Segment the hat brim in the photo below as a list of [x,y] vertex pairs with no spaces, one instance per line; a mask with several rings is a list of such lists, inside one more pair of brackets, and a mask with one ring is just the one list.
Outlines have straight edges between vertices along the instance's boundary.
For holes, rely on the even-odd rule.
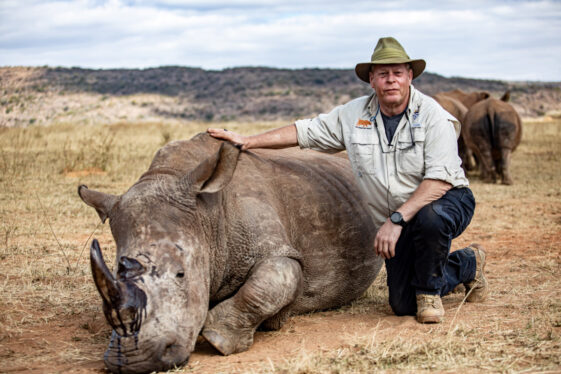
[[375,62],[371,62],[361,63],[357,64],[355,68],[355,72],[359,79],[367,83],[370,83],[369,74],[372,65],[410,63],[413,73],[413,79],[421,75],[424,70],[426,66],[426,62],[422,59],[410,60],[401,60],[389,59],[387,60],[379,60]]

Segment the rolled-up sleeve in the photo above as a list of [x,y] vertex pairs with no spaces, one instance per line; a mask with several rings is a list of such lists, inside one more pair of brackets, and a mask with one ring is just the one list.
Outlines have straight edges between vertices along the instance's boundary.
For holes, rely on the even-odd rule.
[[441,112],[435,114],[432,119],[433,120],[426,134],[425,143],[425,172],[424,179],[432,179],[441,180],[451,184],[454,187],[466,187],[470,184],[465,177],[464,171],[461,166],[461,160],[458,155],[458,151],[455,128],[459,123],[455,118],[450,115]]
[[338,106],[328,113],[318,115],[316,118],[299,120],[295,122],[297,133],[298,143],[301,148],[308,148],[325,152],[337,152],[345,149],[342,126],[340,118],[340,112],[343,106]]

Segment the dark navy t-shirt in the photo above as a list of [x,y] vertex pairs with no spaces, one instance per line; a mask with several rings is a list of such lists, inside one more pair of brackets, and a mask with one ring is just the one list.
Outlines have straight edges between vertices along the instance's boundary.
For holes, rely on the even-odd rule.
[[394,135],[400,121],[404,114],[407,109],[407,107],[402,113],[389,117],[382,113],[382,117],[388,142],[389,143],[391,144]]

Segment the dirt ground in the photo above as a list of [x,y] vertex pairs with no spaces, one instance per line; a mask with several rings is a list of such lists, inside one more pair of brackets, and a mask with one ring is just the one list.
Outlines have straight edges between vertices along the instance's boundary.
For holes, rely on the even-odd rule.
[[[201,338],[187,365],[173,371],[191,373],[323,373],[432,370],[452,372],[561,372],[561,121],[525,122],[523,143],[513,156],[514,186],[482,184],[475,173],[469,175],[477,202],[476,213],[470,226],[452,245],[453,251],[479,241],[488,251],[487,275],[491,289],[489,299],[482,303],[464,303],[462,293],[449,294],[443,300],[446,311],[445,321],[438,325],[420,325],[411,317],[395,317],[389,308],[383,271],[365,295],[348,307],[292,317],[279,332],[256,332],[254,345],[246,352],[225,357],[220,355]],[[104,373],[103,354],[108,344],[110,330],[103,317],[100,300],[91,281],[85,246],[93,233],[110,252],[112,240],[107,225],[99,226],[95,213],[76,200],[75,187],[84,182],[109,192],[123,192],[139,174],[136,169],[127,173],[115,166],[89,169],[81,166],[56,174],[57,183],[37,169],[58,162],[48,151],[35,153],[34,133],[17,134],[15,129],[2,133],[13,138],[2,143],[3,169],[1,200],[0,301],[0,373]],[[17,159],[25,157],[25,148],[35,162],[19,165]],[[19,166],[33,171],[34,178],[15,172]],[[12,147],[20,143],[20,156]]]

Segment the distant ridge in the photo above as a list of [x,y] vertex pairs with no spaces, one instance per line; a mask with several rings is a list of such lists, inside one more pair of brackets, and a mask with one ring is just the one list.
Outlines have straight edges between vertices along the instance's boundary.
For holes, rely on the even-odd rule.
[[[352,69],[279,69],[263,67],[240,67],[217,71],[175,66],[144,69],[113,69],[101,70],[77,68],[45,67],[0,67],[0,87],[2,94],[0,105],[0,126],[15,126],[36,123],[46,124],[65,120],[76,121],[79,112],[93,120],[97,109],[103,109],[109,98],[121,112],[113,109],[100,113],[100,120],[107,122],[122,120],[229,121],[249,121],[292,120],[328,111],[335,106],[371,92],[370,87],[356,78]],[[448,78],[432,73],[426,72],[413,82],[416,87],[429,95],[458,88],[465,91],[484,90],[498,96],[510,88],[513,104],[522,116],[533,117],[561,110],[561,82],[512,82],[463,78],[458,77]],[[96,99],[101,102],[97,107],[92,103]]]

